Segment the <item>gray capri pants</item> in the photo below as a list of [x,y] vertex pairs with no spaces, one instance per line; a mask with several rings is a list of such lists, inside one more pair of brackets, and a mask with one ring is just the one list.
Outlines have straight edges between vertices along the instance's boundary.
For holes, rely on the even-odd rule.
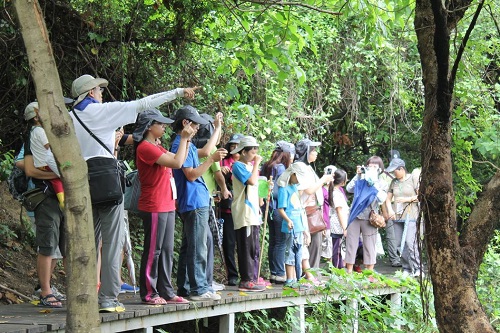
[[377,229],[370,224],[368,220],[363,220],[355,218],[347,228],[346,247],[346,251],[345,262],[349,264],[354,264],[359,243],[360,232],[362,233],[363,243],[363,265],[372,265],[376,264],[376,249]]

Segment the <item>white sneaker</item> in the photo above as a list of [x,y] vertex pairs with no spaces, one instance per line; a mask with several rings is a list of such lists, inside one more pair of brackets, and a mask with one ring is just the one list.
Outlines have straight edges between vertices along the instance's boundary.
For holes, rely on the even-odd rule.
[[[55,298],[59,301],[66,301],[66,295],[62,294],[55,286],[51,286],[51,291]],[[35,289],[34,295],[38,298],[40,297],[41,293],[41,288],[40,288],[36,290]]]
[[406,270],[404,270],[401,275],[403,279],[404,278],[407,278],[413,275],[412,274],[412,273]]
[[417,271],[413,273],[412,274],[411,276],[415,278],[419,278],[421,274],[422,278],[426,277],[425,276],[424,272]]
[[217,282],[213,281],[212,284],[212,289],[215,291],[221,291],[225,289],[225,285],[221,284]]
[[221,299],[221,298],[222,297],[214,292],[210,292],[210,291],[200,295],[195,295],[188,297],[193,301],[217,301]]

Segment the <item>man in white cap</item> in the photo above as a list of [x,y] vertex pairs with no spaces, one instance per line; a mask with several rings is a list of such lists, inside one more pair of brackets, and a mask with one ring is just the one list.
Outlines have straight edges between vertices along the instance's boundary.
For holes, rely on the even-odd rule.
[[[156,108],[179,97],[190,99],[194,98],[195,92],[200,87],[188,88],[180,88],[148,96],[138,100],[127,102],[115,102],[103,103],[103,88],[108,86],[108,81],[101,78],[95,78],[90,75],[83,75],[73,81],[71,91],[72,97],[76,99],[74,103],[74,109],[70,114],[73,119],[76,135],[80,145],[82,155],[85,160],[96,157],[102,157],[115,158],[108,151],[114,151],[115,141],[115,130],[130,123],[135,123],[138,113],[152,108]],[[123,246],[124,235],[123,224],[123,203],[93,206],[93,214],[96,236],[96,243],[102,236],[102,258],[101,281],[98,298],[100,312],[123,312],[126,308],[116,299],[121,287],[120,274],[121,260],[120,253]],[[106,149],[94,139],[75,117],[75,113],[84,125],[109,149]]]

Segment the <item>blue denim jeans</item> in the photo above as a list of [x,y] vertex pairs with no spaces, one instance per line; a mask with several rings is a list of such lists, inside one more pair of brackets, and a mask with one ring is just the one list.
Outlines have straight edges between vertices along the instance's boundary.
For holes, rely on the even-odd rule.
[[285,234],[281,232],[283,218],[282,218],[277,209],[275,209],[272,214],[268,219],[269,231],[269,240],[268,253],[269,267],[271,275],[280,276],[285,276],[284,263],[285,265]]
[[[209,213],[209,207],[203,207],[195,210],[186,212],[181,214],[181,218],[183,222],[182,243],[179,255],[178,271],[177,276],[177,284],[180,295],[185,295],[189,292],[192,295],[201,295],[211,290],[211,286],[207,284],[207,257],[208,253],[207,242],[209,227],[208,223]],[[189,285],[189,291],[185,286]]]

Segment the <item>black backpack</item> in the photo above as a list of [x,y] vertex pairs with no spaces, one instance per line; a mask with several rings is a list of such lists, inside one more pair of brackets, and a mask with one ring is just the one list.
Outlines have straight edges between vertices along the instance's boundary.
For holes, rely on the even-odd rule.
[[7,180],[9,189],[9,191],[16,200],[21,201],[22,197],[22,194],[28,190],[29,177],[26,176],[25,172],[21,169],[14,165],[14,166]]

